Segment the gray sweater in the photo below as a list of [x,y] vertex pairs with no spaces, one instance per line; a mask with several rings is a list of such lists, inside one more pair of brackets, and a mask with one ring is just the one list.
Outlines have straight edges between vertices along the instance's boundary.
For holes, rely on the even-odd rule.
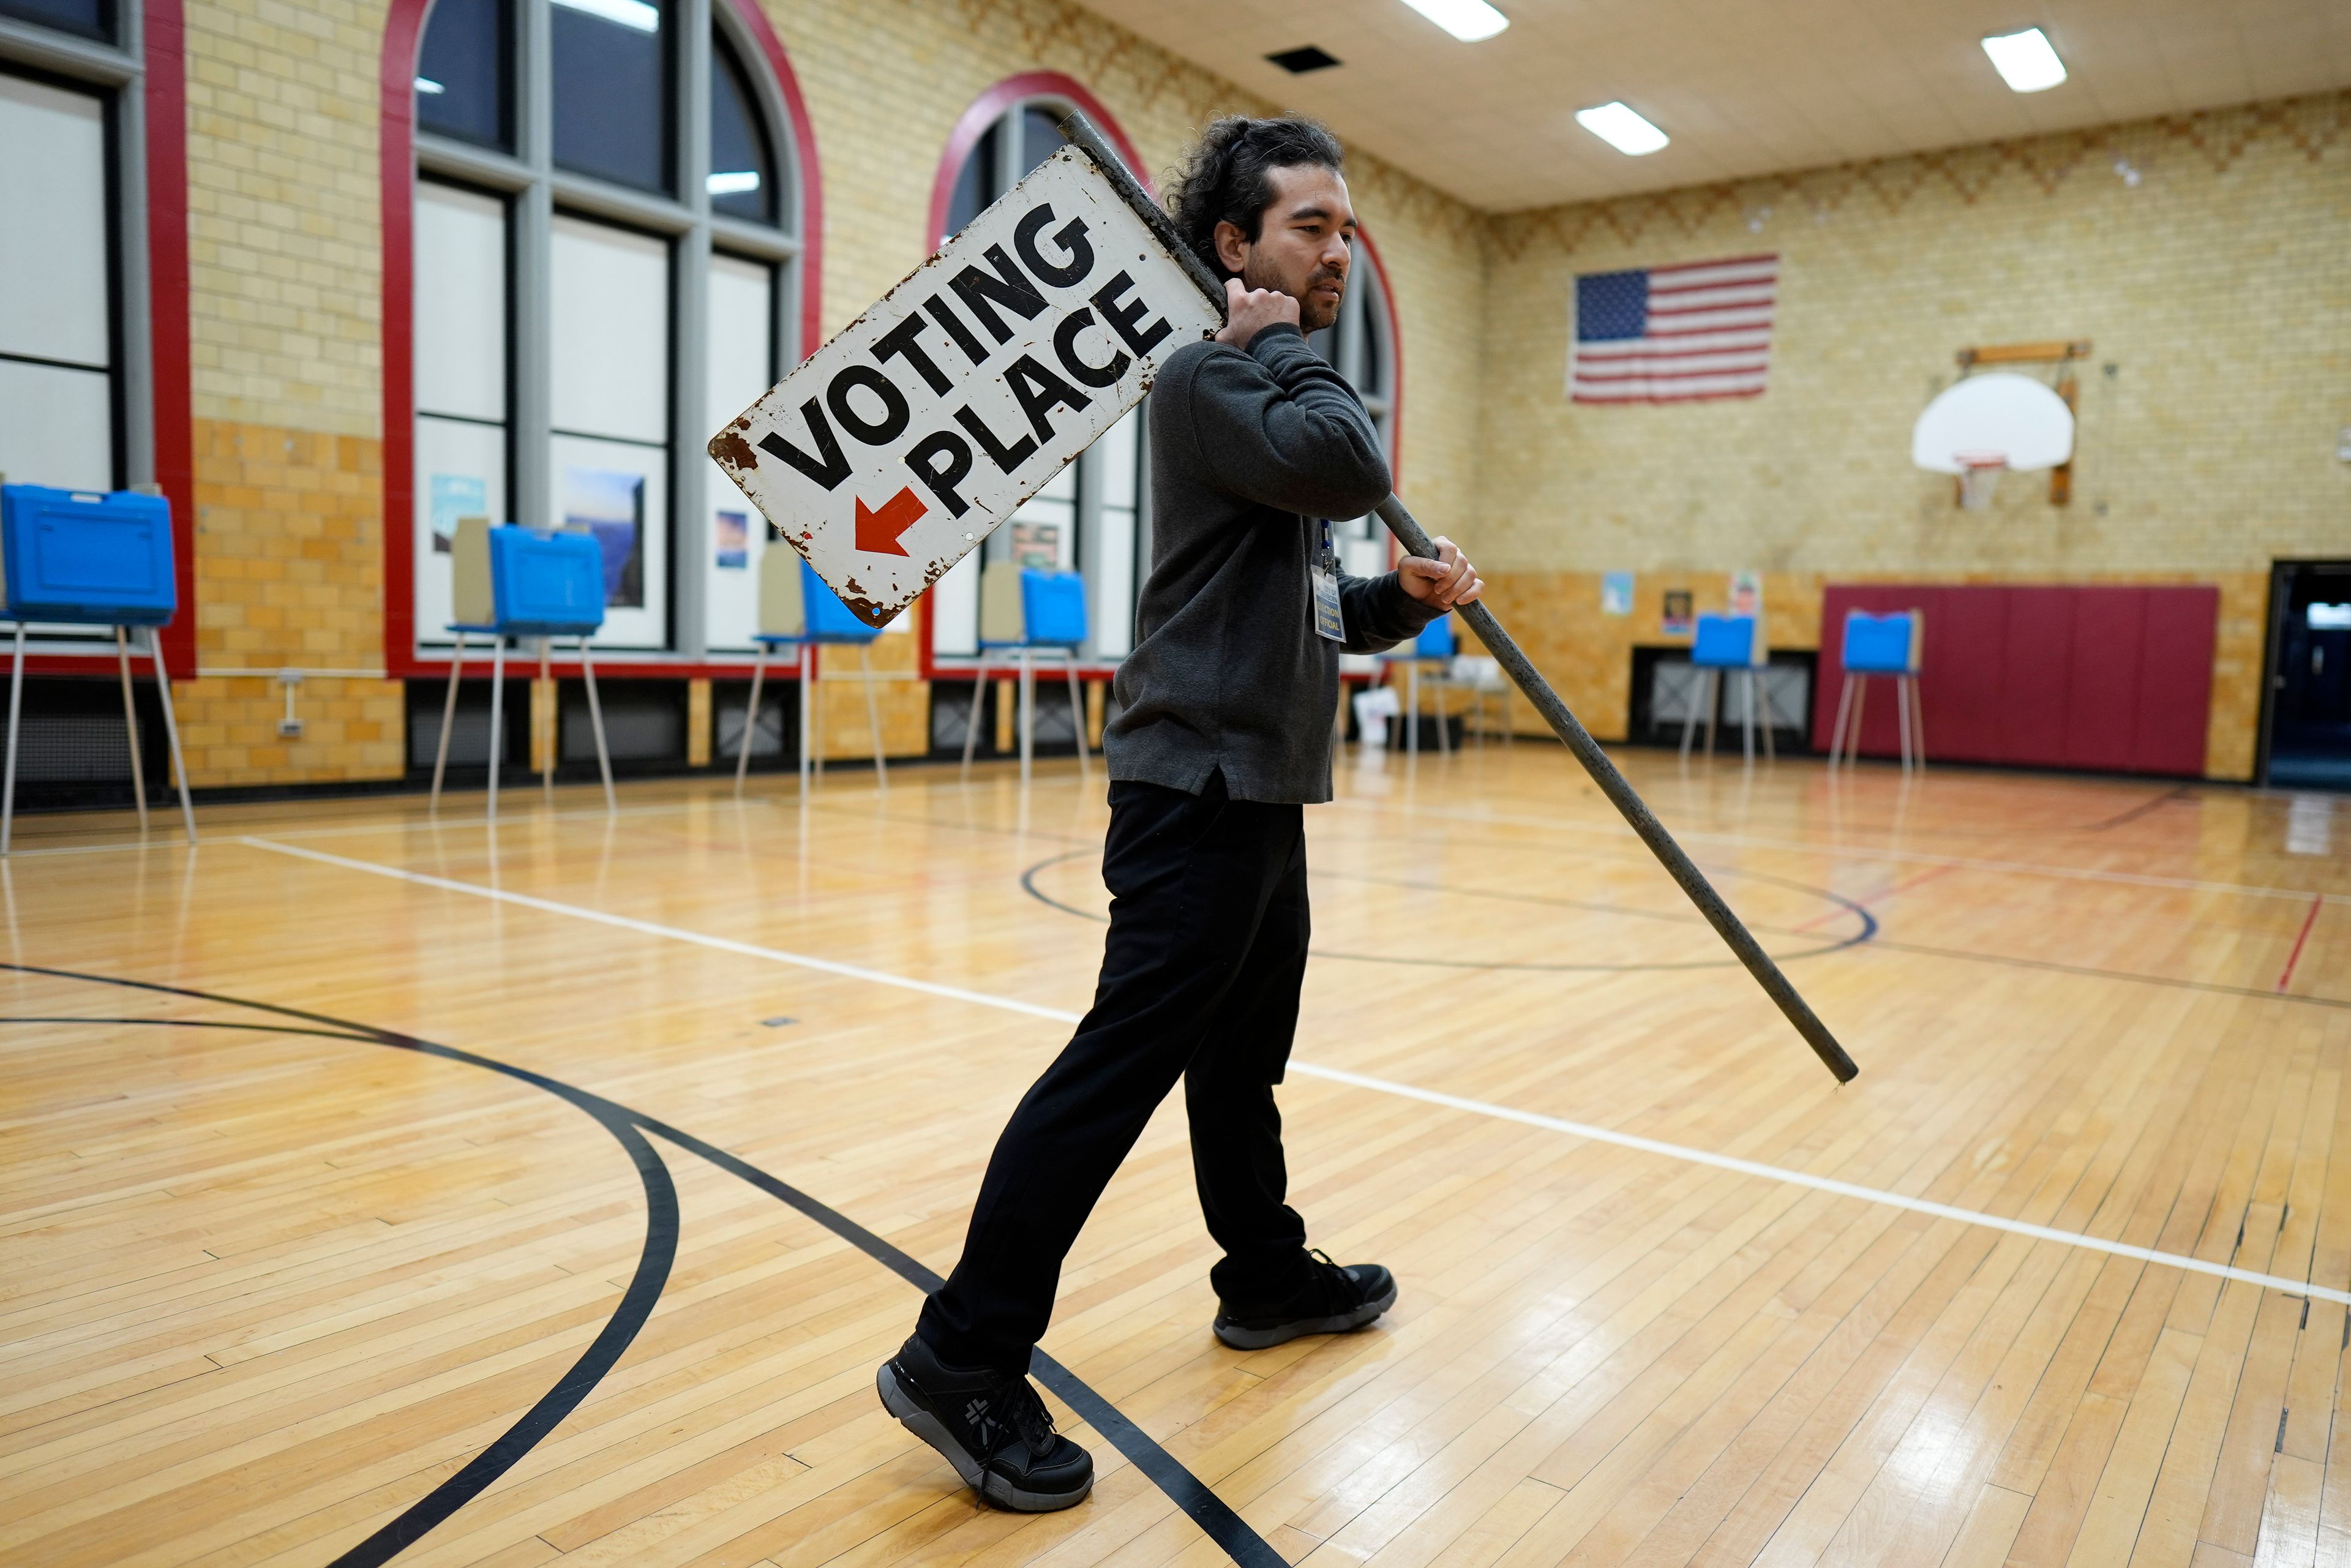
[[[1314,632],[1310,570],[1322,519],[1361,517],[1389,494],[1392,480],[1371,418],[1346,382],[1312,350],[1294,325],[1262,329],[1244,350],[1212,341],[1186,346],[1162,366],[1150,403],[1153,562],[1138,607],[1138,643],[1114,678],[1121,710],[1103,737],[1111,779],[1146,781],[1196,794],[1218,768],[1233,799],[1312,804],[1331,800],[1332,737],[1340,686],[1337,643]],[[1376,653],[1416,636],[1435,614],[1405,594],[1393,571],[1372,580],[1339,575],[1346,652]]]

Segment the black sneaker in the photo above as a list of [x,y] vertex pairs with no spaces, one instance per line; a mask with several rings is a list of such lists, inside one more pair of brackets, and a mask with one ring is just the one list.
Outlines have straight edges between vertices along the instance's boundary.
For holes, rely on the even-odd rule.
[[1397,1297],[1397,1285],[1390,1270],[1379,1264],[1337,1265],[1319,1249],[1311,1252],[1313,1277],[1288,1301],[1268,1306],[1238,1309],[1226,1302],[1213,1324],[1215,1335],[1228,1347],[1244,1350],[1264,1349],[1306,1334],[1345,1333],[1366,1325],[1392,1308]]
[[913,1336],[877,1373],[877,1389],[885,1410],[950,1461],[964,1480],[987,1500],[1014,1511],[1042,1512],[1071,1508],[1090,1495],[1094,1471],[1087,1450],[1054,1431],[1049,1410],[1025,1377],[946,1367],[917,1336]]

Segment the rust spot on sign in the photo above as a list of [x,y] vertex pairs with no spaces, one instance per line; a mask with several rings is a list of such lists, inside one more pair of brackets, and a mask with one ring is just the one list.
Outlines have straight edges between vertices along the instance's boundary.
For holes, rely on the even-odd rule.
[[757,455],[741,434],[741,425],[740,422],[726,428],[711,438],[706,449],[713,459],[734,473],[748,472],[757,466]]

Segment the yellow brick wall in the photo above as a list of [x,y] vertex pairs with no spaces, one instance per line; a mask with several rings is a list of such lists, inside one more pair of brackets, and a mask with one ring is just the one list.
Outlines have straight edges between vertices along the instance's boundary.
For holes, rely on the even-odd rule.
[[[2271,555],[2350,549],[2351,467],[2332,459],[2334,429],[2351,421],[2351,272],[2339,259],[2351,220],[2351,95],[2337,95],[1499,218],[1477,214],[1364,155],[1352,160],[1350,183],[1386,266],[1403,329],[1403,493],[1431,528],[1464,538],[1501,578],[1500,596],[1611,569],[1709,574],[1751,566],[1793,586],[1858,575],[2165,576],[2224,582],[2224,652],[2216,664],[2214,771],[2242,773],[2259,668],[2260,570]],[[204,668],[378,667],[382,662],[377,76],[386,8],[377,0],[191,0],[187,12],[193,350],[199,472],[196,625]],[[825,195],[823,331],[836,329],[921,258],[931,188],[946,136],[971,99],[1008,75],[1050,68],[1086,83],[1161,172],[1208,116],[1278,108],[1060,0],[774,0],[767,8],[807,96]],[[1568,291],[1575,273],[1772,248],[1784,257],[1772,389],[1763,399],[1677,409],[1577,409],[1563,398]],[[1948,486],[1908,468],[1907,428],[1966,342],[2090,336],[2074,507],[2052,510],[2035,484],[2011,482],[1989,516],[1956,513]],[[265,681],[183,682],[192,774],[199,785],[385,778],[402,771],[399,683],[313,683],[302,693],[303,738],[277,737],[281,695]],[[1604,704],[1625,674],[1581,580],[1573,591],[1526,596],[1520,634],[1551,652],[1561,682]],[[892,749],[923,749],[924,687],[903,678],[882,688]],[[864,747],[863,694],[846,681],[825,691],[829,753]],[[876,658],[911,665],[912,641],[890,638]]]
[[[1478,540],[1497,568],[2052,573],[2260,570],[2275,555],[2343,549],[2351,506],[2351,465],[2335,458],[2335,431],[2351,421],[2351,94],[2337,94],[1509,216],[1494,221]],[[1767,251],[1782,265],[1769,389],[1761,397],[1660,408],[1571,404],[1562,392],[1575,275]],[[1909,430],[1920,408],[1957,376],[1953,355],[1964,345],[2083,337],[2095,347],[2084,367],[2073,505],[2051,507],[2044,482],[2010,478],[1987,515],[1958,511],[1950,480],[1910,466]]]
[[[192,347],[199,454],[197,622],[202,667],[381,667],[381,483],[371,458],[330,438],[359,437],[371,455],[381,439],[377,74],[387,7],[377,0],[191,0],[187,9]],[[823,332],[835,331],[923,257],[931,187],[951,128],[975,97],[1007,76],[1048,68],[1075,77],[1105,102],[1155,171],[1173,166],[1197,123],[1218,112],[1274,108],[1084,12],[1050,0],[813,0],[767,6],[807,98],[825,197]],[[1468,210],[1365,158],[1350,173],[1390,267],[1405,329],[1405,466],[1415,502],[1448,516],[1468,507],[1483,230]],[[282,695],[266,681],[209,679],[178,686],[190,725],[190,776],[200,786],[376,779],[402,773],[400,683],[311,683],[300,696],[307,735],[288,744],[275,734]],[[881,687],[886,739],[893,751],[926,750],[926,687],[902,678]],[[826,688],[827,753],[852,757],[870,749],[862,689],[845,681]],[[911,639],[876,643],[876,661],[911,666]]]
[[[2335,457],[2335,431],[2351,419],[2351,93],[2332,95],[1500,217],[1491,220],[1480,477],[1470,541],[1498,574],[1497,604],[1602,736],[1625,733],[1632,643],[1656,642],[1657,599],[1667,587],[1693,587],[1699,609],[1720,604],[1729,570],[1764,570],[1777,647],[1813,647],[1818,627],[1775,624],[1831,580],[2201,581],[2222,590],[2207,773],[2242,779],[2252,770],[2268,562],[2274,557],[2351,552],[2351,465]],[[1768,251],[1782,262],[1769,391],[1758,398],[1660,407],[1575,405],[1564,394],[1573,277],[1581,274]],[[1968,345],[2083,337],[2095,348],[2083,365],[2073,504],[2052,507],[2045,475],[2008,478],[1988,514],[1958,510],[1951,481],[1909,465],[1909,426]],[[1611,568],[1638,572],[1635,616],[1602,617],[1597,574]]]

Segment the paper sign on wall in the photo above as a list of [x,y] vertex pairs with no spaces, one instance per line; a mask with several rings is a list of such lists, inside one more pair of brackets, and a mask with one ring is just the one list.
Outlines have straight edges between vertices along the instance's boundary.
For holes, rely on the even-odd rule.
[[886,623],[1143,398],[1165,357],[1222,325],[1211,305],[1109,180],[1076,148],[1062,148],[710,441],[710,455],[862,622]]

